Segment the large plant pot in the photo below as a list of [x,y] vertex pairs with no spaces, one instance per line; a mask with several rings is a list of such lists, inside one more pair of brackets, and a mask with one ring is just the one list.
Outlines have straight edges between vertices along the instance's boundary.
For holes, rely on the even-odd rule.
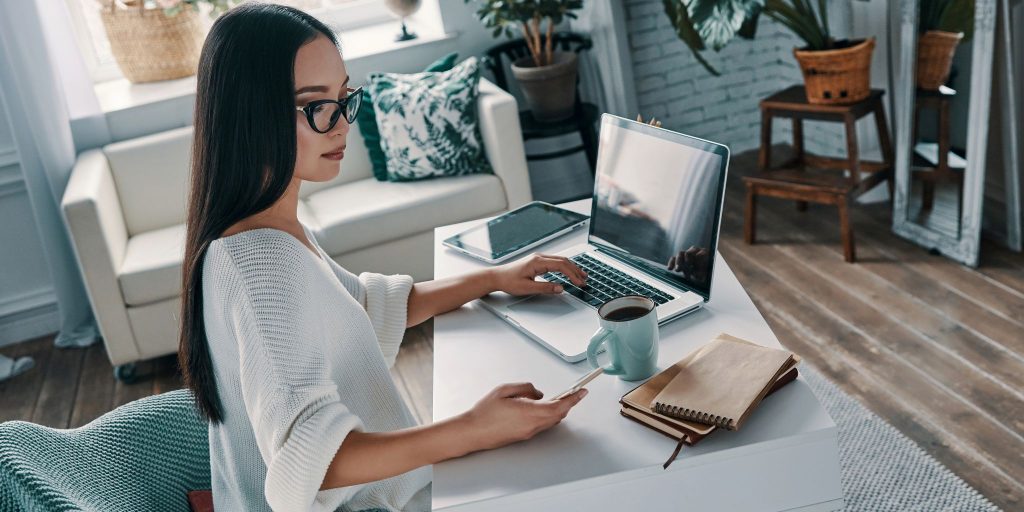
[[916,81],[919,88],[929,90],[938,90],[940,86],[944,85],[949,76],[953,57],[956,49],[964,34],[935,30],[931,30],[920,36],[918,42],[916,72]]
[[528,56],[517,60],[511,64],[511,69],[525,98],[528,107],[536,119],[542,121],[552,121],[565,119],[572,116],[576,99],[576,84],[578,69],[577,53],[557,51],[553,53],[552,64],[545,66],[535,66],[532,57]]
[[875,45],[874,37],[863,40],[851,41],[844,47],[831,50],[813,51],[794,49],[794,55],[803,73],[808,102],[814,104],[843,104],[854,103],[867,97],[870,93],[870,69],[872,53]]
[[141,1],[137,0],[126,6],[119,1],[111,2],[110,8],[101,8],[101,18],[106,31],[114,58],[125,77],[131,82],[138,83],[179,78],[194,75],[197,71],[199,58],[204,36],[202,26],[197,13],[187,7],[173,16],[166,16],[161,8],[145,9]]

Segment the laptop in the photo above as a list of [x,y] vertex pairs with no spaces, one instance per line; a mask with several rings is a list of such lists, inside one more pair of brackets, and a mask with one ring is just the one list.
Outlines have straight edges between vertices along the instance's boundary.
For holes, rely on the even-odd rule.
[[564,285],[564,293],[552,295],[514,296],[499,292],[480,298],[480,304],[568,362],[586,360],[586,347],[599,326],[596,309],[611,298],[627,295],[645,295],[655,300],[659,326],[694,311],[709,301],[729,157],[727,146],[608,114],[602,114],[588,242],[557,253],[574,261],[588,273],[587,283],[580,289],[560,273],[546,273],[539,278]]

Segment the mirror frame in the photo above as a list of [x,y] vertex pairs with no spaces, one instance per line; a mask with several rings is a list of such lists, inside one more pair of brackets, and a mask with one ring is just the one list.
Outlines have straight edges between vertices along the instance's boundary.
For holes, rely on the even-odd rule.
[[967,166],[964,172],[962,212],[959,237],[953,237],[927,228],[909,220],[910,160],[913,147],[911,132],[916,84],[916,64],[919,0],[900,0],[900,28],[899,69],[895,90],[896,175],[895,194],[893,201],[892,230],[900,236],[972,267],[978,266],[990,104],[992,89],[993,62],[997,0],[975,0],[975,11],[966,148]]

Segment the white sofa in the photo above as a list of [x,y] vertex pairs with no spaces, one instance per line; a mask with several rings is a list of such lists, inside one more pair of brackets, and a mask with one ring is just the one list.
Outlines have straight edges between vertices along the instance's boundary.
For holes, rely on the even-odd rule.
[[[189,152],[192,126],[116,143],[79,154],[61,204],[87,288],[110,361],[117,366],[172,353],[177,351],[179,299]],[[482,79],[478,106],[480,128],[488,159],[496,173],[397,183],[375,181],[364,144],[356,126],[348,134],[346,155],[338,178],[326,183],[305,182],[300,190],[299,220],[314,231],[319,243],[338,263],[354,272],[405,273],[419,281],[433,278],[433,227],[483,217],[520,206],[532,199],[515,98]]]

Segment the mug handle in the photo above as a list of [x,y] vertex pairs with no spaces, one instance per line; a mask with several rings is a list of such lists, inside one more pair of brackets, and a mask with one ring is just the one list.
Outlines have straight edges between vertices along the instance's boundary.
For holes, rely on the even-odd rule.
[[612,375],[623,375],[625,371],[612,360],[610,366],[606,366],[600,365],[597,359],[597,352],[600,346],[606,342],[615,333],[602,327],[597,330],[590,340],[587,350],[587,359],[592,368],[602,368],[605,374]]

